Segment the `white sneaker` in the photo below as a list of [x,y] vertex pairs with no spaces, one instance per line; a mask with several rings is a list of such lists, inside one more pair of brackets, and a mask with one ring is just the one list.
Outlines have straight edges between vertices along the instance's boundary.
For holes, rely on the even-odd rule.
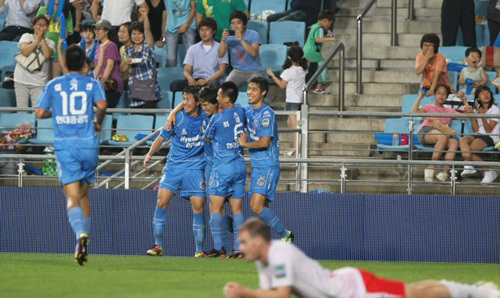
[[442,182],[446,182],[447,181],[449,177],[448,173],[444,172],[441,172],[436,175],[436,178]]
[[473,176],[477,173],[473,166],[464,166],[464,169],[461,174],[461,177],[466,178]]
[[434,180],[434,171],[435,173],[434,169],[425,169],[424,172],[424,178],[425,182],[433,182]]
[[491,170],[487,171],[485,171],[484,176],[481,182],[482,183],[488,184],[493,182],[497,177],[497,173],[495,171]]
[[491,282],[487,282],[482,281],[475,283],[473,286],[482,292],[480,293],[484,295],[486,296],[484,297],[500,297],[500,293],[499,289],[497,285]]

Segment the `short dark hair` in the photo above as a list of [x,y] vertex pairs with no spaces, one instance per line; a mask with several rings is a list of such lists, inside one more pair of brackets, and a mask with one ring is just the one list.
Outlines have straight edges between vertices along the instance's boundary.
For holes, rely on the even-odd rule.
[[65,58],[67,67],[69,71],[81,71],[84,65],[86,56],[84,50],[79,46],[75,44],[73,44],[68,47],[65,52]]
[[449,96],[451,94],[451,90],[449,86],[444,84],[437,84],[434,90],[434,94],[439,88],[445,88],[447,92],[447,96]]
[[198,28],[205,27],[207,27],[211,29],[215,32],[217,31],[217,23],[214,19],[205,17],[200,22],[198,26]]
[[434,45],[435,53],[438,53],[438,51],[440,44],[440,39],[437,34],[433,33],[426,33],[428,34],[424,34],[421,39],[420,44],[421,49],[423,49],[423,45],[425,42],[430,43],[431,43]]
[[233,104],[236,102],[238,95],[239,92],[238,87],[235,83],[231,81],[227,81],[227,82],[222,83],[220,89],[224,96],[230,97],[229,98]]
[[467,57],[472,53],[477,53],[477,55],[478,53],[480,60],[482,56],[482,52],[479,49],[475,47],[470,47],[472,48],[468,48],[465,53],[465,57]]
[[196,102],[198,102],[200,101],[199,94],[200,88],[195,86],[188,86],[183,90],[183,94],[187,93],[188,94],[192,94],[195,99]]
[[245,13],[242,11],[236,10],[238,11],[234,11],[230,16],[230,22],[234,19],[240,19],[243,23],[245,27],[246,27],[248,20],[248,19]]
[[95,33],[94,29],[92,25],[93,24],[88,23],[84,23],[83,25],[82,23],[81,32],[90,31],[94,32]]
[[32,22],[33,27],[40,19],[46,20],[45,21],[48,25],[49,23],[49,21],[47,19],[44,15],[40,15],[40,16],[35,17]]
[[130,22],[126,22],[120,25],[121,28],[123,26],[127,28],[129,35],[131,35],[132,31],[131,25],[133,24]]
[[244,232],[242,231],[247,231],[252,238],[259,236],[263,238],[266,242],[270,242],[271,240],[271,234],[269,226],[262,220],[256,217],[253,217],[246,220],[240,228],[239,233]]
[[334,15],[332,11],[328,9],[321,10],[318,16],[318,20],[329,19],[327,20],[333,21],[335,20]]
[[144,24],[141,22],[132,22],[130,26],[129,32],[131,33],[131,32],[135,30],[138,31],[139,31],[144,34]]
[[200,102],[207,102],[211,104],[218,104],[217,97],[217,92],[218,90],[210,86],[206,86],[202,88],[199,93]]
[[493,93],[490,88],[486,85],[480,85],[475,89],[475,93],[474,95],[475,101],[479,101],[479,94],[484,91],[489,91],[491,99],[491,100],[488,106],[488,110],[495,102],[494,101],[494,97]]
[[249,84],[252,83],[254,83],[258,85],[261,92],[264,91],[266,92],[265,96],[269,95],[268,94],[269,88],[269,82],[266,78],[258,76],[257,76],[255,77],[254,77],[249,80]]

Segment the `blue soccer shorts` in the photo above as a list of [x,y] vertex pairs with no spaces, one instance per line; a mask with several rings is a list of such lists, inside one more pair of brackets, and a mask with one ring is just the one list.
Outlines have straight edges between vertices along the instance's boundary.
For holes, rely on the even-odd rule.
[[266,197],[270,202],[274,201],[275,192],[278,185],[279,180],[280,176],[280,169],[278,165],[274,167],[260,168],[252,168],[251,181],[249,190],[250,196],[254,193],[260,194]]
[[168,162],[164,169],[164,173],[160,181],[160,188],[167,189],[175,193],[180,190],[181,192],[181,197],[189,200],[191,196],[196,196],[206,198],[206,188],[204,174],[204,169],[187,169],[179,167],[168,167]]
[[244,161],[239,161],[229,164],[225,164],[218,166],[212,168],[208,185],[208,191],[209,195],[213,195],[223,197],[225,198],[232,193],[231,197],[236,199],[240,199],[244,198],[245,194],[246,166]]
[[96,179],[95,174],[98,163],[98,149],[84,148],[79,149],[57,150],[55,153],[60,182],[63,186],[77,181],[81,181],[81,183],[87,183],[89,184],[94,183]]

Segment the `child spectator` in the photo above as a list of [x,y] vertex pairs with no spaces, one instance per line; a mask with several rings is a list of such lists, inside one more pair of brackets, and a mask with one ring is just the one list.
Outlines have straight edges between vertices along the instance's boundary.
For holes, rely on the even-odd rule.
[[[303,102],[303,91],[305,84],[305,78],[307,73],[308,65],[307,60],[305,59],[303,50],[298,46],[293,46],[288,49],[287,58],[284,63],[283,68],[284,70],[280,76],[281,78],[276,77],[271,68],[266,69],[268,74],[279,87],[283,89],[286,88],[286,98],[285,111],[299,111]],[[289,115],[287,123],[289,128],[296,129],[297,127],[297,119],[296,115]],[[297,146],[297,133],[294,133],[293,144],[293,150],[287,153],[287,155],[291,156],[296,154]]]
[[[447,148],[445,160],[450,161],[454,160],[458,146],[458,141],[452,136],[457,133],[448,126],[454,118],[446,117],[433,118],[427,117],[420,126],[418,132],[418,139],[422,145],[434,145],[434,150],[432,156],[433,161],[439,160]],[[458,114],[458,112],[452,109],[443,106],[451,92],[449,86],[442,84],[438,84],[435,88],[435,94],[436,102],[433,104],[429,104],[419,108],[421,100],[425,95],[421,90],[411,112],[422,113],[439,113]],[[424,178],[426,182],[433,182],[434,178],[435,166],[431,164],[424,172]],[[442,171],[436,175],[437,179],[443,182],[447,181],[449,177],[448,173],[450,166],[446,164]],[[469,107],[466,96],[461,91],[459,94],[464,103],[465,107]]]
[[[133,45],[132,41],[130,37],[131,33],[131,22],[126,22],[120,26],[118,33],[118,40],[122,45],[119,50],[120,56],[122,62],[127,60],[126,50]],[[128,79],[131,73],[131,68],[125,65],[121,64],[120,67],[120,71],[122,76],[123,82],[128,82]],[[128,88],[128,86],[126,85],[123,87]]]
[[[471,119],[474,135],[469,135],[460,139],[460,146],[464,161],[484,161],[479,155],[471,152],[478,152],[487,147],[491,147],[500,141],[499,135],[500,131],[500,110],[494,103],[494,97],[492,91],[486,85],[481,85],[476,88],[475,93],[475,106],[474,113],[491,115],[493,118],[479,118]],[[484,176],[481,183],[492,183],[497,177],[497,173],[491,169],[485,168]],[[472,176],[477,173],[473,166],[464,166],[464,170],[460,175],[465,178]],[[466,112],[473,113],[472,107]]]
[[478,48],[473,47],[467,49],[465,53],[467,61],[469,66],[467,68],[463,68],[461,72],[459,77],[458,84],[462,86],[466,84],[466,95],[470,95],[474,92],[476,87],[486,84],[488,80],[485,72],[483,67],[477,66],[481,60],[482,53]]
[[97,43],[95,40],[95,33],[93,28],[91,24],[86,23],[82,25],[82,28],[80,34],[82,38],[79,44],[85,50],[86,56],[90,59],[91,65],[92,68],[94,61],[95,52],[97,48]]
[[439,37],[434,33],[430,33],[422,36],[420,43],[420,45],[422,52],[417,55],[415,68],[417,76],[423,74],[422,79],[421,88],[428,90],[426,96],[433,95],[438,84],[444,84],[450,89],[451,93],[455,93],[454,89],[451,85],[447,73],[447,66],[445,57],[438,52],[440,41]]
[[259,53],[260,45],[260,41],[259,34],[253,30],[247,29],[247,24],[248,20],[246,14],[242,11],[236,11],[231,14],[230,19],[231,31],[225,29],[223,32],[221,42],[218,51],[219,58],[223,58],[228,50],[231,63],[233,69],[225,80],[227,81],[232,81],[239,87],[244,86],[252,78],[256,76],[263,77],[264,75]]
[[[326,42],[336,42],[338,37],[332,36],[327,36],[326,32],[333,26],[334,18],[332,11],[326,9],[320,12],[318,18],[318,22],[312,26],[304,46],[304,51],[305,57],[311,63],[309,71],[312,73],[324,63],[324,59],[321,53],[322,44]],[[325,69],[318,78],[317,88],[313,92],[317,94],[325,94],[327,93],[324,87],[324,82],[329,81],[329,74],[327,69]]]

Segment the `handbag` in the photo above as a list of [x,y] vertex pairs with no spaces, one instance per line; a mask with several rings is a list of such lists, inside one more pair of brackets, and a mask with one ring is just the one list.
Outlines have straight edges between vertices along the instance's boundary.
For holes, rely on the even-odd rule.
[[20,52],[16,53],[15,58],[15,59],[19,65],[20,65],[27,70],[32,73],[36,71],[40,71],[46,59],[42,52],[40,48],[37,47],[32,53],[28,56],[27,57]]
[[137,78],[132,74],[130,78],[132,80],[132,84],[129,93],[129,98],[132,100],[137,100],[148,102],[157,101],[156,94],[157,74],[155,66],[155,62],[153,59],[153,74],[151,79],[141,80]]

